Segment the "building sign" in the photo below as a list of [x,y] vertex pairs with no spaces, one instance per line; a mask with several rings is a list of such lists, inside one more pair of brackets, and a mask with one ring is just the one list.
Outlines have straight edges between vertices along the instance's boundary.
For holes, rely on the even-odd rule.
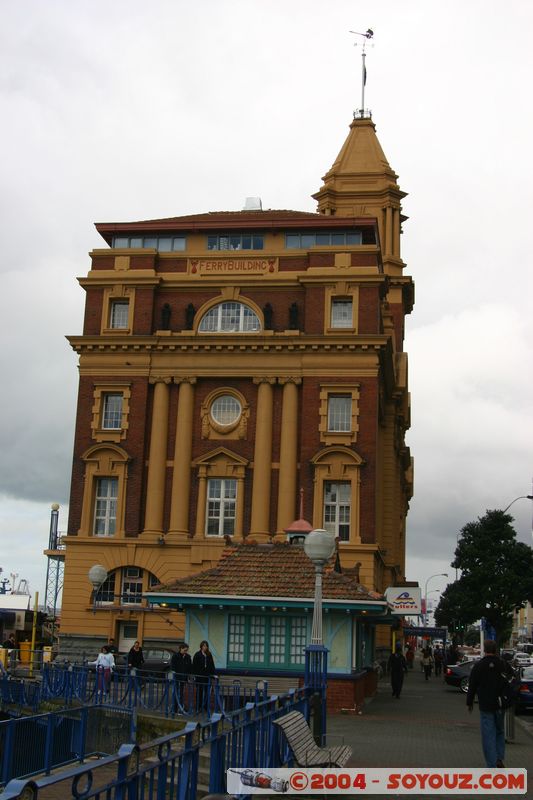
[[189,259],[189,273],[209,276],[210,275],[236,274],[243,275],[259,275],[276,272],[278,258],[236,257],[230,258],[221,258]]
[[417,587],[389,587],[385,592],[385,596],[389,605],[390,611],[393,615],[418,615],[422,613],[421,600],[421,589]]

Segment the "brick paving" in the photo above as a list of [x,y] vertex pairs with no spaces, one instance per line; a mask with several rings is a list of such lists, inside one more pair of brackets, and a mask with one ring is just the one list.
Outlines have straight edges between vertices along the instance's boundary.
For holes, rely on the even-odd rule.
[[[467,711],[465,695],[457,689],[446,685],[442,679],[433,677],[427,682],[416,666],[406,677],[400,700],[393,698],[386,676],[380,681],[378,693],[365,707],[362,715],[336,715],[328,717],[328,733],[344,736],[344,741],[353,747],[353,755],[348,767],[385,767],[484,768],[484,763],[479,726],[479,712],[476,704],[472,715]],[[505,766],[528,769],[528,797],[533,797],[533,717],[517,717],[514,742],[506,745]],[[469,794],[454,797],[473,797]],[[413,798],[423,796],[403,795]]]

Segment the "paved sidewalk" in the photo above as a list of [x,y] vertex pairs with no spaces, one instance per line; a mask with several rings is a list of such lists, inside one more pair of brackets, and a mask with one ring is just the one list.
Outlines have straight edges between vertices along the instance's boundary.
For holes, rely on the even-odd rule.
[[[442,679],[433,677],[427,682],[416,666],[406,676],[400,700],[393,698],[389,683],[386,677],[380,681],[378,693],[365,707],[362,715],[333,715],[328,717],[328,734],[343,734],[345,742],[353,747],[353,756],[348,767],[441,767],[481,768],[485,766],[482,750],[477,703],[471,715],[466,706],[466,695],[455,688],[447,686]],[[506,767],[522,767],[528,770],[528,797],[533,797],[533,745],[531,717],[517,717],[514,742],[506,745]],[[473,795],[454,795],[464,797]]]

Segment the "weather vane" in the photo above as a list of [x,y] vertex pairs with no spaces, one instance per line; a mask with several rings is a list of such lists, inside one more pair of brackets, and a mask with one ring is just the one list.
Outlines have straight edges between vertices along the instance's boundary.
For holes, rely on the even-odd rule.
[[[368,40],[373,39],[374,33],[370,28],[364,33],[353,31],[348,32],[363,38],[362,45],[362,78],[361,101],[361,106],[359,110],[360,119],[364,117],[364,100],[366,80],[366,64],[365,66],[366,55],[365,48]],[[357,46],[357,41],[354,45]],[[356,115],[354,111],[354,118]]]

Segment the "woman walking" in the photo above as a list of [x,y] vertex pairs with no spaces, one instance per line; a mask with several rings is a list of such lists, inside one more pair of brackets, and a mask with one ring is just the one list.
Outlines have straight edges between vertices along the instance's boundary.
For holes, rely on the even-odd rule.
[[428,646],[423,649],[422,654],[422,664],[426,681],[428,681],[431,674],[433,663],[433,658],[431,648]]

